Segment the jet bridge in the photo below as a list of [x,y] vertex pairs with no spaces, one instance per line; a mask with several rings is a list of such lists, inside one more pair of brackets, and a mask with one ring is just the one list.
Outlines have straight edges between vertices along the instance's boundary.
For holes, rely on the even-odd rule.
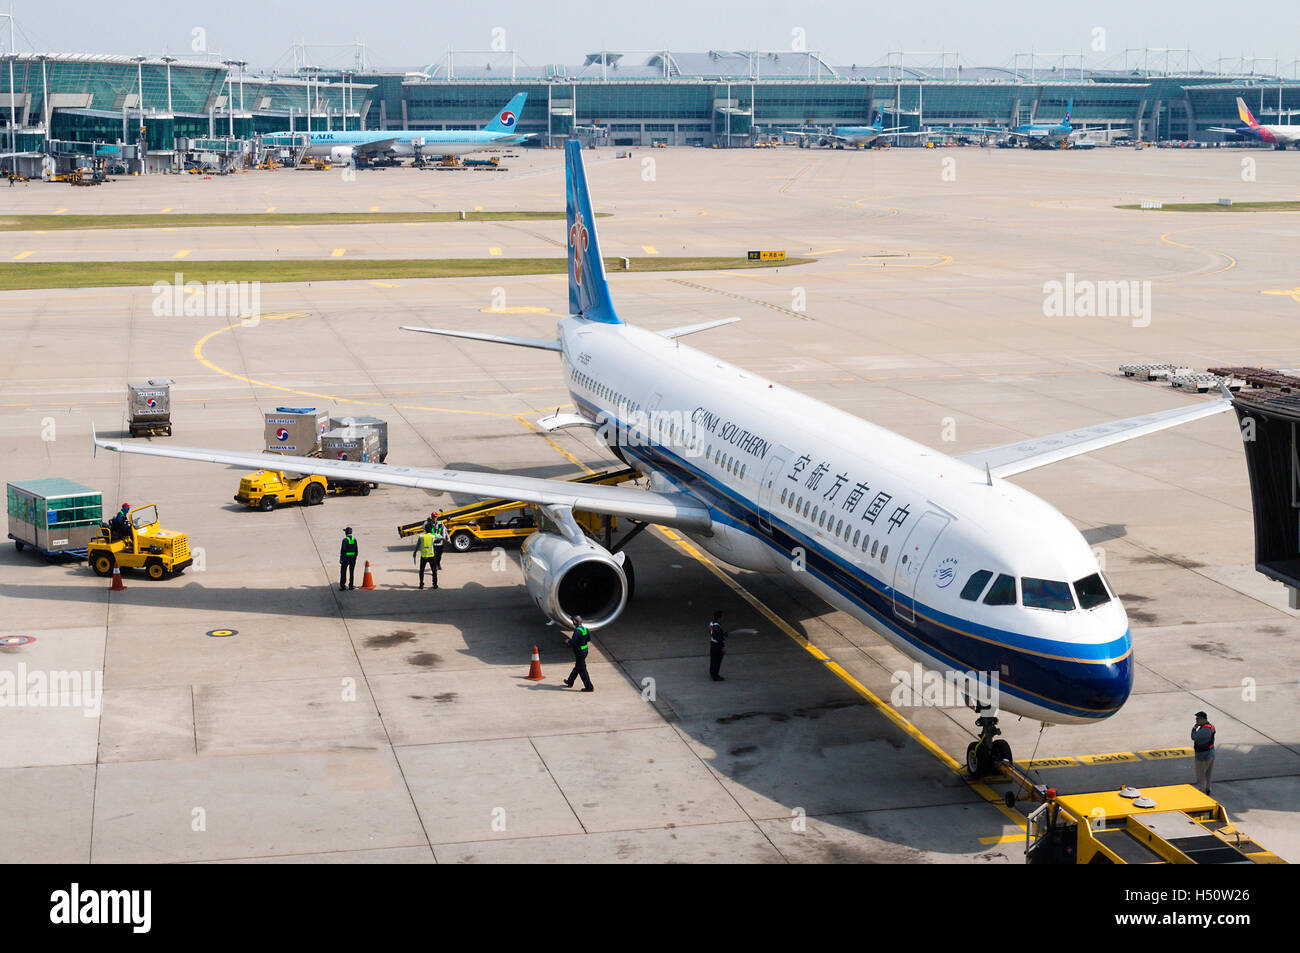
[[1242,380],[1245,385],[1231,398],[1241,427],[1251,489],[1255,530],[1256,571],[1287,586],[1290,608],[1300,609],[1300,442],[1297,431],[1300,420],[1300,376],[1275,370],[1255,367],[1210,368],[1211,373]]

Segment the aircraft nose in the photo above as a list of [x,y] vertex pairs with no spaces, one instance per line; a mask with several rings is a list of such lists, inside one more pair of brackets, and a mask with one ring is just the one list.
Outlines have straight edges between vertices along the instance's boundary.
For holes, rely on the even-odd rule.
[[1130,630],[1126,630],[1120,638],[1111,643],[1115,648],[1111,661],[1103,665],[1091,666],[1092,672],[1079,686],[1082,706],[1090,710],[1100,713],[1100,717],[1108,717],[1118,711],[1128,699],[1133,687],[1134,671],[1131,636]]

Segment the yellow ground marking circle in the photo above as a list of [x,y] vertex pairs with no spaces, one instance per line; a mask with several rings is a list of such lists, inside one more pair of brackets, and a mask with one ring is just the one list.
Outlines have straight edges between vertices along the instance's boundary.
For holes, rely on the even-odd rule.
[[1228,227],[1241,227],[1239,223],[1229,225],[1212,225],[1181,229],[1164,233],[1160,237],[1161,242],[1175,247],[1205,252],[1226,259],[1228,263],[1221,267],[1207,272],[1199,272],[1162,279],[1162,283],[1179,280],[1212,276],[1234,268],[1238,263],[1236,258],[1225,252],[1181,243],[1172,240],[1169,236],[1183,232]]
[[239,630],[224,628],[217,629],[209,630],[206,634],[207,636],[221,638],[235,636]]
[[[193,348],[194,358],[207,368],[226,377],[260,387],[295,395],[361,406],[390,407],[401,410],[417,410],[483,416],[516,417],[520,415],[510,413],[401,404],[391,402],[360,400],[344,396],[287,387],[258,380],[226,370],[205,357],[203,349],[209,340],[246,325],[239,323],[219,328],[201,337]],[[309,316],[308,312],[300,311],[263,315],[246,326],[251,329],[262,321],[293,320]]]

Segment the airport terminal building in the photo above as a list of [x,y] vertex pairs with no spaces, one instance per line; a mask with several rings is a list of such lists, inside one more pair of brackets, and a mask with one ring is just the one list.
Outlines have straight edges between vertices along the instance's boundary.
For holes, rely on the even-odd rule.
[[830,64],[814,53],[725,51],[624,54],[601,51],[578,65],[527,66],[511,53],[456,54],[416,72],[306,68],[284,75],[246,73],[246,63],[157,57],[74,54],[15,54],[0,62],[0,151],[32,156],[85,154],[93,143],[146,172],[176,165],[178,156],[200,151],[238,152],[262,133],[305,130],[478,128],[518,90],[530,94],[517,128],[544,146],[573,135],[607,145],[744,147],[796,127],[864,124],[880,109],[887,125],[918,131],[939,127],[1056,122],[1073,100],[1073,120],[1097,139],[1224,141],[1233,138],[1209,127],[1239,125],[1235,100],[1241,95],[1262,123],[1287,122],[1300,104],[1300,82],[1252,73],[1111,71],[961,67],[867,66]]

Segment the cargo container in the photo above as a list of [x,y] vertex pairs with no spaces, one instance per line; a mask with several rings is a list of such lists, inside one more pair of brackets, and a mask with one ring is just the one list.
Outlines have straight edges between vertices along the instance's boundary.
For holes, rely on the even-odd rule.
[[378,461],[382,463],[386,461],[389,449],[388,438],[388,421],[379,418],[364,416],[347,416],[339,417],[331,416],[329,423],[331,430],[340,428],[357,427],[375,430],[379,434]]
[[173,381],[165,378],[128,383],[129,432],[133,437],[144,434],[163,433],[171,436],[172,424],[170,414],[170,387]]
[[321,456],[326,459],[332,459],[365,462],[377,462],[380,451],[380,437],[378,431],[367,427],[342,427],[326,432],[321,439]]
[[90,539],[98,535],[103,518],[102,492],[62,478],[40,479],[7,483],[8,534],[19,551],[30,547],[48,556],[63,555],[84,556]]
[[307,456],[315,454],[320,448],[320,437],[328,430],[329,417],[325,412],[310,408],[277,407],[274,411],[265,413],[264,445],[267,450],[288,455]]

